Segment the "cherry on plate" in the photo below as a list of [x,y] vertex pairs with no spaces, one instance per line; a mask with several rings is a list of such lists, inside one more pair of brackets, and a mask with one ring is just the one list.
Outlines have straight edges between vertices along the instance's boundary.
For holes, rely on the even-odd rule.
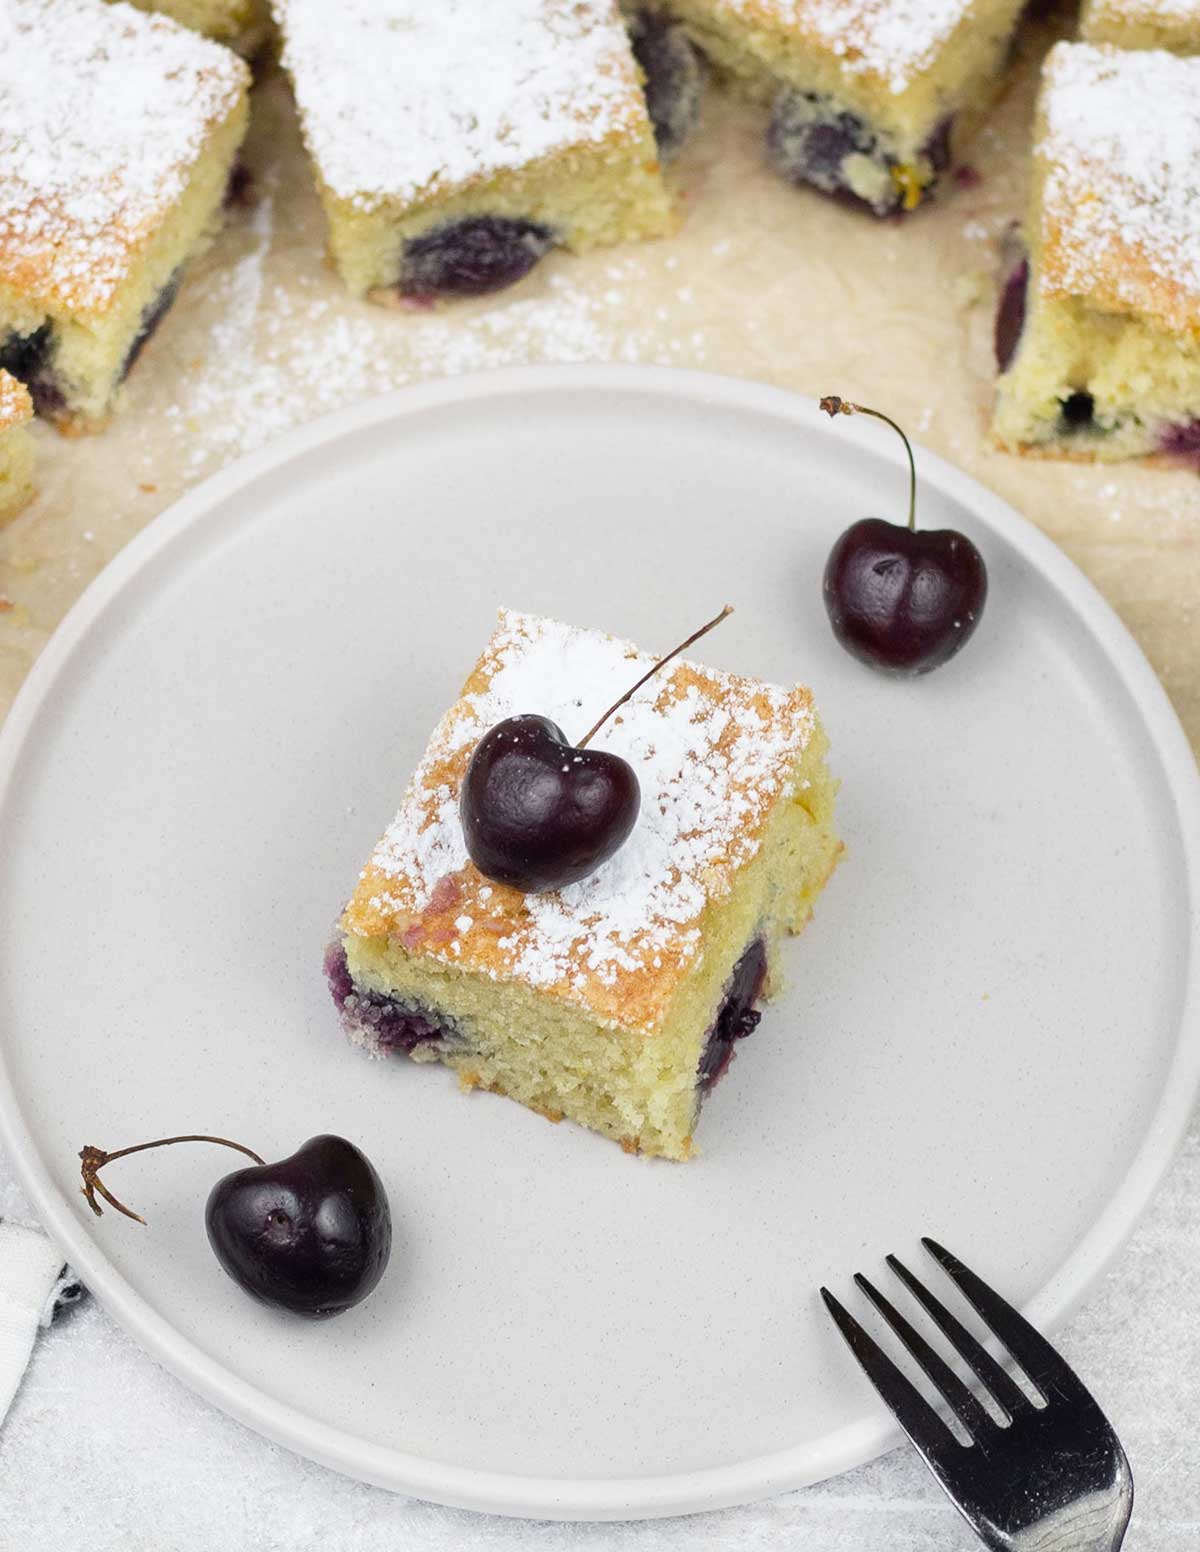
[[846,650],[870,667],[899,677],[928,673],[956,655],[971,637],[982,615],[988,592],[987,569],[981,553],[969,538],[954,529],[918,530],[915,523],[915,464],[907,436],[890,417],[831,395],[821,400],[821,408],[831,415],[863,413],[885,421],[898,432],[905,444],[910,466],[910,499],[907,525],[895,524],[880,518],[864,518],[851,525],[834,544],[826,565],[823,582],[824,603],[835,635]]

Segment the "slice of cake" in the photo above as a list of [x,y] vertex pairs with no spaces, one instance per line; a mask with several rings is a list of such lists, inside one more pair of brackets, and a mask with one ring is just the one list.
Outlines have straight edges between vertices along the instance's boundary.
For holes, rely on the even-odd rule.
[[350,1037],[373,1054],[442,1062],[457,1071],[461,1084],[500,1092],[554,1119],[568,1117],[638,1151],[685,1160],[703,1099],[729,1062],[735,1044],[759,1022],[755,1004],[772,984],[778,942],[803,927],[842,850],[833,828],[834,783],[825,766],[826,739],[807,689],[784,689],[680,660],[666,666],[604,725],[593,746],[622,755],[634,768],[641,788],[640,814],[627,841],[591,875],[554,893],[526,894],[488,879],[469,861],[458,802],[467,765],[483,734],[506,717],[532,712],[550,718],[574,739],[655,661],[623,640],[532,616],[502,612],[499,627],[429,743],[397,814],[365,867],[325,966]]
[[100,0],[5,0],[0,9],[0,364],[28,383],[37,409],[67,429],[90,430],[105,420],[142,347],[171,304],[187,264],[206,244],[218,220],[235,153],[246,129],[248,70],[238,57],[169,20]]
[[0,524],[14,516],[31,499],[33,492],[33,440],[24,428],[33,415],[32,403],[28,392],[23,385],[5,371],[0,370]]
[[1079,34],[1085,41],[1110,44],[1127,49],[1162,49],[1185,55],[1200,54],[1200,0],[1085,0],[1080,19]]
[[128,0],[139,9],[160,13],[185,26],[233,49],[246,58],[251,58],[260,51],[270,35],[271,23],[268,0]]
[[328,220],[332,255],[347,285],[354,293],[425,298],[482,294],[514,283],[557,244],[578,252],[596,245],[661,235],[674,227],[673,207],[661,175],[637,66],[615,0],[510,0],[485,5],[476,0],[342,0],[332,26],[327,0],[273,0],[304,133]]
[[718,69],[745,94],[772,106],[767,142],[772,165],[787,179],[843,198],[881,216],[914,209],[932,190],[977,125],[1010,62],[1015,31],[1025,0],[749,0],[671,0],[671,6]]
[[993,427],[997,440],[1009,449],[1076,455],[1105,461],[1154,452],[1200,460],[1200,61],[1154,51],[1123,51],[1104,45],[1060,43],[1047,55],[1035,131],[1034,189],[1027,229],[1028,253],[1013,262],[1003,289],[996,333],[999,380]]

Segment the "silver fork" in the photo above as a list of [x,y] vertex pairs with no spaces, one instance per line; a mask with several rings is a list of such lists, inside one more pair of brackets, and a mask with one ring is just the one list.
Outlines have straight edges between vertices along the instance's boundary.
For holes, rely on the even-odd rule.
[[1133,1482],[1127,1458],[1108,1420],[1072,1369],[1025,1319],[953,1255],[927,1237],[925,1247],[1024,1371],[1046,1404],[1038,1407],[962,1323],[892,1254],[886,1262],[993,1397],[1008,1421],[1001,1424],[894,1305],[859,1273],[854,1279],[931,1381],[970,1436],[965,1445],[869,1335],[825,1287],[820,1290],[826,1306],[858,1362],[952,1502],[986,1546],[998,1552],[1118,1552],[1133,1509]]

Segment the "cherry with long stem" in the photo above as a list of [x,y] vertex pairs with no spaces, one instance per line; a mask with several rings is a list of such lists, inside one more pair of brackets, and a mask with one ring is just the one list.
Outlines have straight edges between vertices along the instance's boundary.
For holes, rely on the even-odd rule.
[[637,680],[635,684],[610,706],[584,736],[573,746],[578,749],[586,747],[592,738],[620,707],[628,702],[646,682],[650,680],[666,664],[721,624],[733,611],[733,606],[725,605],[719,614],[690,635],[657,661]]
[[890,426],[897,432],[904,444],[908,459],[910,475],[909,506],[907,525],[910,532],[915,532],[915,512],[916,484],[915,461],[911,445],[906,434],[897,422],[883,412],[848,401],[836,395],[828,395],[819,400],[819,408],[832,417],[839,415],[864,414],[882,421]]
[[205,1134],[188,1134],[153,1140],[110,1152],[87,1144],[80,1151],[82,1183],[81,1190],[96,1216],[101,1217],[103,1211],[96,1199],[96,1192],[113,1208],[127,1217],[144,1225],[146,1220],[125,1205],[111,1193],[99,1176],[99,1170],[115,1160],[144,1151],[185,1142],[196,1142],[220,1145],[242,1153],[261,1166],[266,1162],[251,1149],[239,1143],[223,1138]]

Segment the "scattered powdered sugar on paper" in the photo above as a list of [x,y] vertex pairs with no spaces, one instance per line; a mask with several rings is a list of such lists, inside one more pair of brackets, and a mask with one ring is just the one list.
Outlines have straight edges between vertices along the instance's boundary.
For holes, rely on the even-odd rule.
[[1048,165],[1044,196],[1044,220],[1057,225],[1062,235],[1052,257],[1054,290],[1087,295],[1099,286],[1131,307],[1155,309],[1155,280],[1188,293],[1176,307],[1170,298],[1157,298],[1166,311],[1183,311],[1175,326],[1200,319],[1200,58],[1183,58],[1157,51],[1123,51],[1100,45],[1059,43],[1047,57],[1043,101],[1046,128],[1036,150]]
[[[766,816],[785,788],[814,725],[809,696],[679,660],[640,690],[598,734],[591,747],[621,754],[636,770],[643,798],[637,824],[623,847],[591,876],[553,894],[522,896],[485,885],[468,865],[458,802],[462,774],[473,749],[486,730],[510,715],[535,712],[559,724],[568,739],[580,737],[598,709],[612,703],[656,660],[616,637],[506,610],[480,664],[483,687],[460,697],[435,730],[402,804],[363,874],[368,910],[407,921],[430,909],[463,910],[470,926],[462,937],[462,963],[542,988],[557,987],[595,1005],[622,977],[693,957],[699,942],[697,922],[710,900],[727,893],[738,870],[757,853]],[[502,936],[471,930],[488,912],[493,894],[505,894],[518,904]],[[439,924],[429,936],[418,923],[411,946],[444,957],[451,951]]]
[[250,80],[246,66],[231,53],[185,29],[122,4],[111,6],[96,0],[4,0],[0,7],[0,282],[9,279],[18,293],[38,301],[55,298],[76,309],[104,308],[126,275],[133,248],[182,195],[210,128],[231,113]]
[[697,366],[705,361],[705,336],[688,322],[684,304],[680,331],[663,340],[661,317],[630,323],[628,302],[644,281],[646,261],[636,249],[608,259],[602,288],[578,275],[576,260],[564,254],[545,259],[533,295],[492,297],[485,305],[460,304],[431,310],[389,310],[350,298],[327,270],[315,265],[309,274],[279,276],[270,256],[274,242],[287,242],[286,228],[276,232],[275,193],[268,181],[242,235],[247,251],[214,267],[205,279],[207,323],[203,357],[177,374],[167,403],[148,403],[143,410],[178,438],[189,482],[323,414],[418,381],[531,362],[653,361]]
[[[818,38],[825,48],[840,58],[847,73],[875,76],[887,83],[892,94],[900,94],[936,61],[940,49],[971,8],[972,0],[768,0],[768,8],[776,14],[781,25]],[[762,0],[733,0],[752,14],[762,14]]]
[[325,184],[335,195],[370,210],[386,199],[402,201],[441,194],[574,145],[599,142],[618,132],[645,132],[648,122],[630,49],[614,0],[338,0],[334,25],[329,0],[275,0],[284,38],[283,63],[292,76],[307,143]]

